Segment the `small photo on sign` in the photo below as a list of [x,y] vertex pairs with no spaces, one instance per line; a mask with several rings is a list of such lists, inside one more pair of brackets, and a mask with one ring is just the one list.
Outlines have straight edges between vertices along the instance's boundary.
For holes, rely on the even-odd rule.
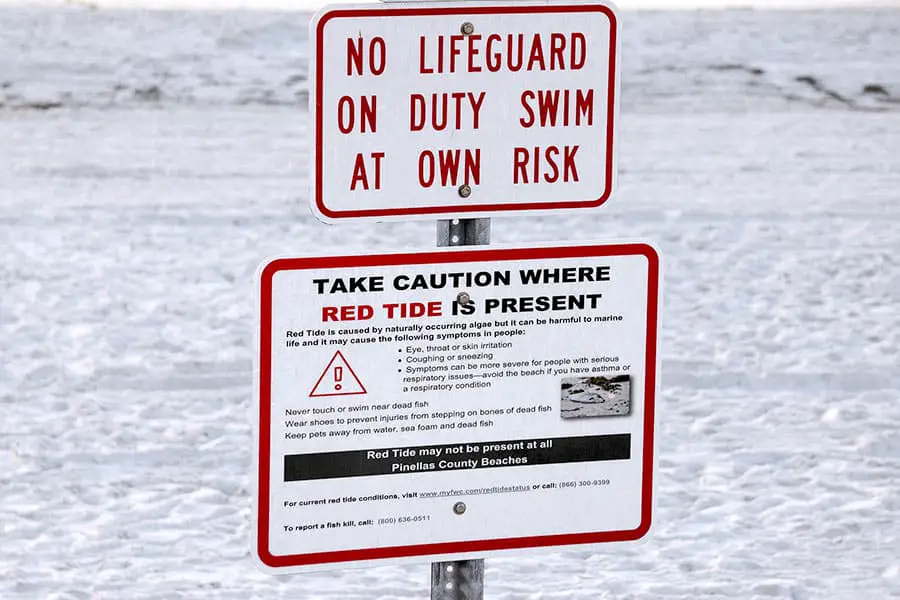
[[561,379],[560,414],[563,419],[620,416],[626,416],[631,414],[631,380],[629,374],[618,374],[610,377],[602,376],[574,377]]

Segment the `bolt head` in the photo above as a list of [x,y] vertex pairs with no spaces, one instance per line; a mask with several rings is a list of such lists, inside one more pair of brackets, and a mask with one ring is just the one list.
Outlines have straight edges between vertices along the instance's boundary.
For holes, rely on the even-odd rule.
[[470,295],[466,292],[460,292],[457,297],[457,302],[462,305],[466,305],[470,303],[471,299]]
[[459,196],[463,198],[467,198],[471,195],[472,191],[471,187],[467,184],[463,184],[458,188],[458,192]]
[[463,35],[471,35],[475,29],[474,25],[470,22],[464,22],[461,26],[460,30]]
[[458,515],[461,515],[465,513],[467,508],[465,503],[463,502],[458,502],[453,505],[453,512]]

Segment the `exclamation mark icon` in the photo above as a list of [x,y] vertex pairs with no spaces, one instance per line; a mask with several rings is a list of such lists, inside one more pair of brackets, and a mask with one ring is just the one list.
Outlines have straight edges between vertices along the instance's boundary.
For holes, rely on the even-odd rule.
[[309,396],[314,397],[341,396],[366,394],[368,392],[357,374],[340,351],[337,351],[322,370]]
[[342,387],[341,383],[343,375],[343,367],[337,365],[334,369],[334,379],[335,383],[334,388],[337,391],[341,391]]

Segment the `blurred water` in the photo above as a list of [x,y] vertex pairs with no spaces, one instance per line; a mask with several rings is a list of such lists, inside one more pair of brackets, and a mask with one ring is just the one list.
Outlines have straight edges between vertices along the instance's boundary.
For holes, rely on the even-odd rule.
[[[82,106],[100,107],[189,105],[278,105],[307,106],[308,13],[135,11],[76,7],[0,9],[0,109],[45,109]],[[760,106],[808,105],[900,111],[900,10],[873,9],[829,12],[699,11],[622,13],[623,40],[622,111],[744,111]]]

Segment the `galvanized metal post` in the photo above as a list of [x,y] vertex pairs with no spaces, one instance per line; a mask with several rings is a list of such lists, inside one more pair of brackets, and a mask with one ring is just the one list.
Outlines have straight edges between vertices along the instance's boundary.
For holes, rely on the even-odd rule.
[[431,600],[483,600],[484,577],[484,559],[432,563],[431,582]]
[[437,246],[445,246],[485,245],[490,243],[491,220],[487,218],[480,219],[464,219],[440,220],[437,224]]
[[[484,576],[484,559],[432,563],[431,576],[431,600],[483,600]],[[437,246],[447,246],[485,245],[490,243],[490,219],[458,219],[437,221]]]

